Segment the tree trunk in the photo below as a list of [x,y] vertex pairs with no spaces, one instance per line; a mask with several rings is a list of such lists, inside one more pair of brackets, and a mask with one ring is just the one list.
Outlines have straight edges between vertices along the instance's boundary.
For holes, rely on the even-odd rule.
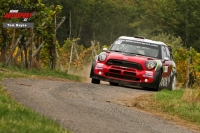
[[28,68],[28,60],[27,51],[27,47],[24,48],[25,61],[25,68],[29,69]]
[[[39,54],[41,49],[41,48],[39,48],[41,46],[42,47],[43,45],[43,41],[41,45],[41,39],[39,37],[38,42],[36,45],[36,50],[37,48],[36,52],[37,50],[38,52],[38,53],[37,52],[36,55],[36,59],[38,63],[40,60],[40,54]],[[32,54],[32,59],[34,57]],[[38,49],[38,48],[40,49],[38,50]]]
[[50,68],[55,69],[56,67],[56,26],[57,28],[56,23],[57,23],[56,18],[56,14],[55,16],[55,20],[54,25],[55,25],[54,29],[55,27],[54,32],[54,41],[52,53],[53,58],[52,61],[52,67]]
[[2,59],[3,63],[2,62],[2,67],[4,67],[6,62],[6,54],[7,48],[6,50],[7,42],[7,35],[6,30],[3,29],[2,33],[3,31],[2,36],[3,34],[3,43],[1,51],[2,55]]
[[[27,43],[23,43],[21,48],[14,57],[14,60],[16,60],[19,55],[20,55],[26,46],[26,49],[29,45],[31,40],[31,36],[26,42]],[[33,37],[34,39],[34,34]]]
[[[12,39],[11,46],[14,47],[15,37],[15,33],[16,29],[14,27],[13,32]],[[12,57],[10,60],[12,60],[9,62],[12,63],[13,58],[13,54]],[[13,64],[9,64],[11,65]]]
[[13,48],[12,46],[12,48],[9,55],[7,60],[6,61],[4,65],[3,63],[3,67],[5,67],[9,62],[11,58],[14,51],[22,37],[22,35],[20,35],[15,44]]
[[69,39],[71,39],[71,29],[72,31],[71,27],[72,29],[71,18],[71,10],[70,10],[69,23],[69,29],[70,27],[69,35]]
[[[40,55],[37,53],[39,53],[44,43],[43,41],[42,43],[32,55],[32,58],[34,58],[35,56],[38,57],[35,55]],[[39,57],[37,60],[37,58],[36,59],[39,63]]]
[[73,53],[72,55],[73,51],[73,45],[74,47],[73,43],[74,45],[73,41],[72,43],[70,55],[70,60],[68,66],[68,75],[70,72],[71,66],[70,66],[72,61],[72,57]]
[[28,68],[31,69],[32,67],[32,57],[33,43],[33,28],[31,28],[31,39],[29,51],[29,63]]

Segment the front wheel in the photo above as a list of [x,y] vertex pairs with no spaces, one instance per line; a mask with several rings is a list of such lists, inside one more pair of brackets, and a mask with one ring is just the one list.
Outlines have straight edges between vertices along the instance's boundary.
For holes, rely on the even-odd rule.
[[157,84],[155,90],[156,91],[160,91],[161,89],[160,84],[162,77],[162,71],[159,71],[158,77],[157,80]]
[[169,89],[173,91],[176,90],[176,76],[174,75],[171,80],[170,83]]
[[92,78],[91,83],[96,84],[100,84],[100,80]]

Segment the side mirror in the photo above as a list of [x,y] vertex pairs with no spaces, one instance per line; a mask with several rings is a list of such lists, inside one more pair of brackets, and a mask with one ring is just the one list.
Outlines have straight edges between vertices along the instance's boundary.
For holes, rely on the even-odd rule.
[[109,50],[107,48],[103,48],[103,51],[106,52]]
[[164,57],[164,62],[167,61],[171,60],[170,59],[169,57]]
[[168,48],[170,52],[171,54],[172,52],[172,47],[170,46],[168,46]]

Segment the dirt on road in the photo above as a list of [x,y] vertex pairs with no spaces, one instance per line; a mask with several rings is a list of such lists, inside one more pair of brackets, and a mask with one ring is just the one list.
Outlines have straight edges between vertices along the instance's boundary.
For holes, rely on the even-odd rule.
[[123,105],[123,99],[131,99],[137,96],[145,94],[149,94],[153,93],[152,91],[135,89],[126,87],[120,87],[110,86],[107,84],[101,84],[99,85],[87,83],[73,82],[62,80],[56,80],[31,78],[20,78],[16,79],[7,79],[3,80],[4,89],[8,90],[10,92],[14,99],[27,107],[32,109],[60,123],[64,127],[76,133],[193,133],[195,132],[185,127],[179,126],[165,120],[161,118]]

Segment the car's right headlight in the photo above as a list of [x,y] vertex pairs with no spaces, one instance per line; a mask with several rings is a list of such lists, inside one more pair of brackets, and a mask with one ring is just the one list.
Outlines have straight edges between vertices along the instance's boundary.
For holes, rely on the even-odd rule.
[[105,55],[107,54],[100,54],[98,57],[98,61],[102,62],[105,61],[107,56]]
[[150,70],[155,68],[157,64],[156,61],[150,60],[148,61],[146,61],[146,68]]

